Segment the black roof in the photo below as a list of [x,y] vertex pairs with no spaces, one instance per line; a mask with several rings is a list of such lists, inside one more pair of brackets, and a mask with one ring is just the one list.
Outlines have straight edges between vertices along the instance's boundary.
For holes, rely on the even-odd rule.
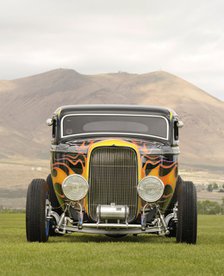
[[104,112],[124,112],[128,114],[132,113],[149,114],[156,114],[163,115],[169,118],[171,114],[175,116],[177,115],[174,110],[164,107],[154,106],[134,105],[112,105],[103,104],[99,105],[72,105],[62,106],[58,108],[55,112],[55,114],[57,114],[61,117],[62,117],[66,114],[70,114],[78,112],[95,112],[99,113]]

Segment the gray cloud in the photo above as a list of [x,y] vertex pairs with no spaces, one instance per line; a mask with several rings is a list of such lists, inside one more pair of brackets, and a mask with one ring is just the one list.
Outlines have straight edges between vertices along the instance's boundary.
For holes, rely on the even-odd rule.
[[0,16],[0,79],[11,79],[33,74],[60,67],[72,68],[82,73],[89,74],[108,72],[125,71],[139,73],[143,73],[161,69],[171,72],[186,79],[218,97],[224,99],[223,79],[224,65],[224,23],[224,2],[220,0],[179,1],[175,0],[165,1],[159,0],[155,1],[149,0],[132,1],[128,0],[117,1],[89,0],[78,1],[44,0],[35,1],[25,0],[8,0],[1,3]]

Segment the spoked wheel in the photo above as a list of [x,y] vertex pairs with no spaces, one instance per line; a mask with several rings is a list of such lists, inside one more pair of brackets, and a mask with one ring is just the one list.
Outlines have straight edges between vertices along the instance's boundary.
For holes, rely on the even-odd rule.
[[197,198],[196,189],[193,183],[189,181],[182,181],[179,187],[178,192],[177,198],[178,200],[178,211],[177,215],[178,219],[177,226],[176,241],[182,243],[196,244],[197,236]]
[[49,235],[49,227],[50,223],[48,218],[47,220],[47,215],[50,205],[50,203],[48,199],[49,195],[48,186],[45,180],[41,179],[34,179],[30,184],[28,188],[27,194],[26,209],[26,234],[28,242],[36,242],[34,241],[43,242],[47,242]]

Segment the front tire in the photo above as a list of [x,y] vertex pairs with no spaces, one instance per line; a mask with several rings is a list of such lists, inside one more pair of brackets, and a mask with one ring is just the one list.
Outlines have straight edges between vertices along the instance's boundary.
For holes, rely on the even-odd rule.
[[48,198],[48,185],[44,179],[34,179],[30,184],[28,188],[27,194],[26,209],[26,231],[27,241],[32,242],[47,242],[49,235],[49,221],[46,216],[46,206]]
[[180,243],[196,244],[197,236],[197,198],[196,189],[193,183],[189,181],[182,181],[180,184],[178,191],[178,209],[177,218],[178,216],[176,239],[177,242]]

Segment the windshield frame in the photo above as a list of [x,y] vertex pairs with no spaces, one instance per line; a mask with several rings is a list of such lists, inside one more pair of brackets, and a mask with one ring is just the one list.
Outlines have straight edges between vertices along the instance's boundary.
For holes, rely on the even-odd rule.
[[[92,113],[78,113],[68,114],[64,115],[61,119],[60,126],[60,133],[61,139],[65,139],[73,137],[86,137],[100,135],[98,136],[107,135],[115,135],[120,136],[118,135],[132,136],[136,136],[149,138],[153,138],[166,141],[169,141],[169,137],[170,127],[168,119],[164,116],[160,115],[148,114],[143,114],[115,113],[94,113],[90,112]],[[84,133],[86,132],[76,134],[64,135],[63,131],[63,127],[64,119],[67,117],[72,117],[75,116],[114,116],[123,117],[121,116],[130,117],[148,117],[161,118],[165,120],[167,128],[166,131],[166,138],[158,136],[143,133],[129,132],[113,132],[115,131],[107,132],[109,131],[103,132],[90,132]]]

